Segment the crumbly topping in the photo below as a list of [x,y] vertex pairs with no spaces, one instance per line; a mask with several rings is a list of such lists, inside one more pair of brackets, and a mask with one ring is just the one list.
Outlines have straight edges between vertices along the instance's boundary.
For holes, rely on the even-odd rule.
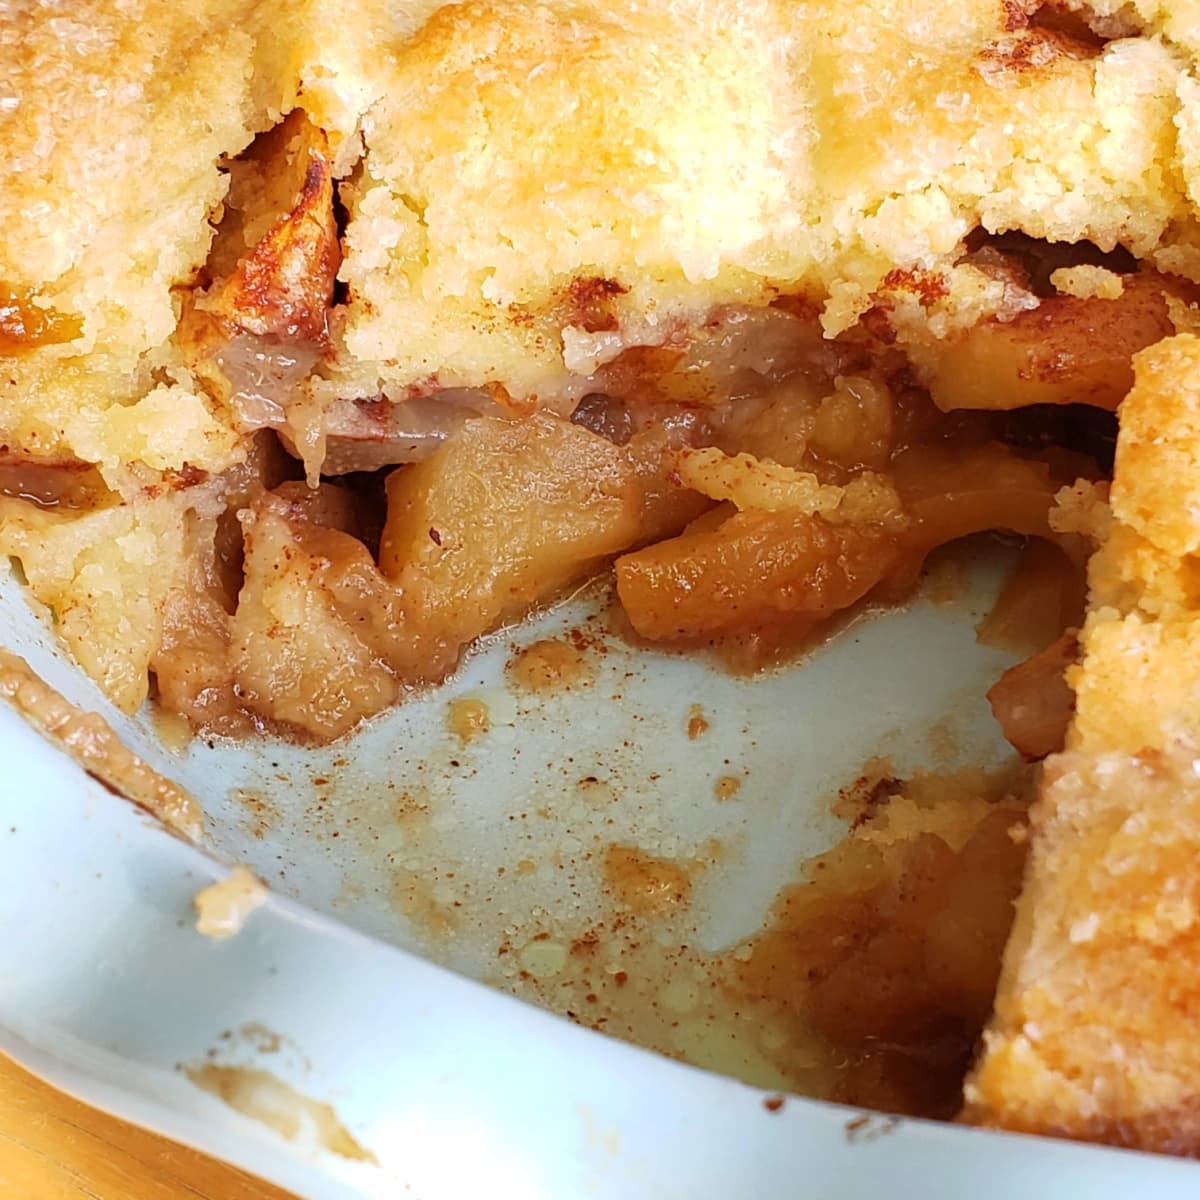
[[247,866],[235,865],[225,878],[200,890],[194,898],[197,933],[215,940],[221,940],[238,933],[251,913],[265,902],[268,889]]
[[1050,274],[1050,283],[1059,293],[1083,298],[1118,299],[1124,292],[1124,282],[1122,276],[1103,267],[1082,264],[1072,267],[1058,268]]
[[[1136,386],[1122,405],[1109,533],[1090,567],[1091,605],[1081,637],[1083,660],[1067,675],[1077,699],[1066,752],[1047,760],[1045,787],[1033,812],[1034,849],[982,1058],[966,1088],[967,1117],[980,1122],[1191,1155],[1200,1143],[1195,1100],[1200,1088],[1200,1064],[1187,1015],[1197,1000],[1197,851],[1200,846],[1200,730],[1195,699],[1200,685],[1200,589],[1192,552],[1198,543],[1196,472],[1200,454],[1200,340],[1183,334],[1138,355]],[[1078,487],[1062,494],[1056,520],[1073,528],[1103,529],[1101,496]]]
[[1054,504],[1049,513],[1049,525],[1054,531],[1063,534],[1078,534],[1096,543],[1100,543],[1108,536],[1111,526],[1111,510],[1108,503],[1109,487],[1107,481],[1099,482],[1080,479],[1073,484],[1064,487],[1056,494]]
[[836,522],[904,524],[901,501],[891,483],[881,476],[865,473],[845,486],[822,484],[813,473],[794,469],[747,453],[728,455],[714,447],[682,450],[675,455],[676,469],[682,483],[717,501],[731,501],[738,509],[817,515]]
[[40,509],[19,500],[0,496],[0,553],[18,559],[33,596],[54,610],[57,630],[82,666],[120,709],[132,713],[148,698],[148,665],[161,640],[166,595],[184,568],[183,528],[185,505],[176,495],[169,494],[124,505],[106,507],[83,513]]

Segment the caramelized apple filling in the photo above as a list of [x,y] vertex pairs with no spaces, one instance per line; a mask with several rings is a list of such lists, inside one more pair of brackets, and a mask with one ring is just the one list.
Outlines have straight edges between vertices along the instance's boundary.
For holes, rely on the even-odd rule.
[[188,296],[177,337],[189,366],[233,412],[238,427],[246,433],[265,427],[279,430],[303,458],[324,454],[322,431],[306,418],[302,387],[328,344],[328,319],[341,255],[335,216],[333,166],[328,138],[298,109],[279,126],[257,139],[245,156],[230,165],[231,186],[207,268],[207,279]]
[[968,408],[998,410],[1025,407],[1031,404],[1086,404],[1114,411],[1133,384],[1132,355],[1175,332],[1167,300],[1174,293],[1164,279],[1153,274],[1120,276],[1101,267],[1087,268],[1059,268],[1051,277],[1065,290],[1042,298],[1007,321],[992,317],[949,339],[926,377],[933,400],[943,409]]
[[[1094,464],[1044,451],[1029,452],[993,439],[990,418],[944,418],[918,393],[893,400],[885,384],[874,383],[871,403],[890,409],[857,447],[846,429],[835,434],[828,419],[829,400],[788,385],[747,420],[735,404],[640,429],[620,443],[549,413],[469,418],[420,463],[309,488],[276,449],[217,482],[209,509],[192,515],[187,531],[189,569],[169,598],[162,648],[153,661],[160,700],[207,730],[234,732],[249,725],[289,730],[322,740],[340,735],[422,683],[444,678],[475,639],[616,562],[617,594],[634,631],[647,641],[742,647],[741,661],[754,666],[870,595],[893,601],[908,595],[931,549],[977,532],[999,530],[1044,541],[1078,566],[1085,550],[1080,535],[1055,531],[1048,517],[1058,491]],[[731,447],[754,444],[781,406],[821,438],[793,443],[792,467]],[[817,447],[835,446],[843,462],[826,457]],[[1024,753],[1045,753],[1013,733]]]
[[[904,599],[933,548],[987,530],[1043,541],[1077,573],[1087,548],[1080,535],[1055,531],[1049,516],[1059,489],[1102,472],[1092,457],[1048,442],[1047,405],[1114,406],[1131,353],[1166,328],[1169,296],[1160,277],[1111,274],[1115,285],[1062,266],[1051,275],[1079,290],[1089,279],[1097,294],[1037,296],[1027,260],[993,251],[1024,299],[1006,319],[989,318],[948,341],[935,373],[924,372],[870,321],[829,342],[803,303],[717,312],[693,329],[673,328],[659,346],[625,346],[604,309],[610,289],[576,288],[569,299],[583,311],[571,350],[582,377],[532,410],[503,391],[430,386],[400,399],[332,395],[320,372],[335,359],[337,234],[330,158],[321,133],[300,116],[270,133],[240,164],[207,274],[186,304],[180,334],[193,363],[248,432],[265,428],[246,464],[213,481],[186,525],[187,566],[167,599],[162,642],[152,661],[159,701],[209,733],[272,728],[324,741],[339,736],[418,685],[445,677],[472,641],[615,562],[618,599],[636,636],[654,642],[721,648],[727,661],[752,668],[795,646],[865,598]],[[1026,756],[1041,757],[1059,742],[1072,699],[1063,678],[1069,640],[1060,640],[997,684],[991,699],[1010,739]]]
[[35,297],[17,290],[0,281],[0,355],[19,354],[39,346],[67,343],[78,337],[82,331],[82,323],[77,317],[38,303]]
[[[244,461],[219,474],[177,478],[182,497],[170,522],[181,537],[160,565],[162,605],[150,643],[110,655],[122,679],[148,661],[159,703],[211,734],[270,728],[325,741],[453,669],[472,641],[615,563],[616,593],[633,633],[645,641],[719,648],[728,661],[750,668],[803,644],[830,621],[865,600],[902,601],[935,547],[990,530],[1044,543],[1077,574],[1088,543],[1049,519],[1060,489],[1103,474],[1104,413],[1118,405],[1131,379],[1131,355],[1173,330],[1191,286],[1142,269],[1129,256],[1011,236],[967,239],[964,259],[996,293],[986,312],[932,340],[914,333],[917,308],[926,326],[947,285],[937,273],[892,272],[859,322],[832,339],[821,330],[818,305],[802,292],[658,322],[631,322],[620,280],[580,275],[558,289],[553,305],[565,372],[553,386],[519,400],[498,383],[471,387],[437,375],[393,393],[356,382],[341,335],[350,294],[336,281],[343,256],[339,192],[337,157],[328,135],[299,108],[227,165],[230,183],[207,264],[183,297],[176,341],[186,363],[242,434]],[[1072,646],[1064,616],[1032,660],[997,683],[992,703],[1013,744],[1031,758],[1057,746],[1072,700],[1062,677]],[[88,464],[0,457],[0,491],[42,508],[94,508],[117,500]],[[0,290],[5,335],[53,341],[79,332],[68,320]],[[6,535],[3,550],[21,556],[30,544]]]

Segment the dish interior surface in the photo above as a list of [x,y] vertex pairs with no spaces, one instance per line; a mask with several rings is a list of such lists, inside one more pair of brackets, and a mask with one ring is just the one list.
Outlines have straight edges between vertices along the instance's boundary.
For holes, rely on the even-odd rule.
[[[761,930],[781,889],[799,881],[802,863],[839,841],[847,826],[830,808],[871,759],[886,759],[893,775],[994,766],[1012,756],[983,698],[987,688],[1022,652],[980,644],[975,635],[1015,560],[1013,547],[983,540],[972,546],[951,599],[927,586],[909,605],[865,614],[799,661],[753,677],[736,676],[696,654],[666,654],[634,647],[610,628],[604,589],[596,586],[483,644],[449,683],[372,721],[348,741],[311,749],[268,738],[210,744],[199,738],[173,751],[152,717],[121,718],[52,648],[45,625],[27,608],[14,577],[5,578],[0,603],[7,641],[70,699],[105,712],[131,748],[198,797],[206,815],[206,846],[224,862],[249,864],[273,889],[351,926],[477,979],[594,1023],[571,1009],[580,938],[600,976],[635,975],[604,1016],[620,1036],[768,1088],[799,1086],[764,1056],[704,968],[705,956],[728,950]],[[685,903],[646,908],[612,872],[613,848],[673,866],[688,880]],[[637,1003],[669,982],[681,944],[700,954],[671,1035]],[[528,688],[528,669],[549,643],[568,649],[571,666],[549,693]],[[491,727],[466,741],[454,724],[457,702],[483,704]],[[641,938],[651,938],[662,954],[636,954]]]

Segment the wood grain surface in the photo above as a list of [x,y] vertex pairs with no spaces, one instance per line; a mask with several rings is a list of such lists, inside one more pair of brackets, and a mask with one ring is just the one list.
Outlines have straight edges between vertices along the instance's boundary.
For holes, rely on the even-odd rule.
[[287,1194],[236,1169],[99,1112],[49,1087],[0,1055],[0,1196],[5,1200],[247,1200],[292,1200]]

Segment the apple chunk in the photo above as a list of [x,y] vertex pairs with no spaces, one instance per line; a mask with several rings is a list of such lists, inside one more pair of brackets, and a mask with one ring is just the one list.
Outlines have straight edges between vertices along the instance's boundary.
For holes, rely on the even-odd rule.
[[1121,296],[1110,299],[1057,295],[1042,300],[1039,306],[1006,322],[990,318],[948,340],[926,382],[939,409],[1009,410],[1036,404],[1085,404],[1114,411],[1133,384],[1133,355],[1175,332],[1162,279],[1150,275],[1127,278]]
[[697,514],[699,497],[666,483],[661,443],[650,437],[619,447],[584,429],[543,413],[517,421],[489,417],[471,420],[428,460],[396,470],[388,479],[388,514],[380,548],[380,570],[397,586],[423,674],[437,676],[453,666],[463,645],[596,572],[614,555],[647,538],[669,534]]

